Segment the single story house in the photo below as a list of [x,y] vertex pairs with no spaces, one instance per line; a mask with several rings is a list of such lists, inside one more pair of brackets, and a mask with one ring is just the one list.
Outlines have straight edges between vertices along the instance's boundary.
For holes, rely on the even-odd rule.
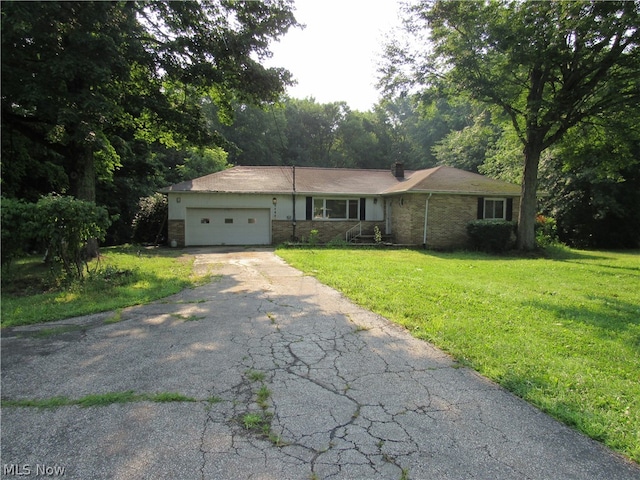
[[519,186],[447,166],[442,166],[416,171],[405,171],[402,163],[395,163],[390,170],[379,170],[276,166],[239,166],[167,187],[161,191],[168,195],[168,229],[169,241],[179,246],[220,245],[261,245],[276,244],[294,239],[308,238],[312,230],[317,230],[318,241],[327,242],[335,238],[350,240],[364,234],[372,234],[375,226],[394,243],[440,249],[465,247],[467,242],[466,224],[473,219],[516,219],[521,191]]

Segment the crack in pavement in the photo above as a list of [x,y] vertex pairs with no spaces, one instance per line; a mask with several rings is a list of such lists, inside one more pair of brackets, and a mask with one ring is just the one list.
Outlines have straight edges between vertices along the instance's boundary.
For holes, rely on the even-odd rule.
[[[283,455],[309,464],[312,474],[322,478],[400,478],[408,473],[413,478],[422,478],[420,472],[426,472],[424,459],[455,450],[493,461],[498,468],[490,468],[493,473],[527,477],[504,458],[495,459],[488,440],[481,440],[479,445],[457,433],[470,419],[478,424],[476,428],[493,429],[502,445],[511,442],[505,433],[490,424],[485,425],[480,416],[461,412],[477,404],[469,395],[476,389],[480,392],[498,390],[495,385],[485,382],[463,392],[457,392],[448,386],[441,393],[442,382],[437,372],[456,370],[453,374],[463,380],[476,376],[465,369],[455,368],[451,359],[423,342],[408,338],[405,331],[372,314],[365,315],[361,326],[353,319],[364,315],[338,294],[306,277],[296,277],[293,281],[303,297],[307,294],[300,284],[311,283],[314,295],[320,290],[329,298],[322,302],[306,302],[289,296],[291,284],[281,284],[281,277],[271,277],[254,262],[234,263],[241,270],[232,274],[244,284],[258,282],[253,292],[262,292],[262,298],[256,307],[257,321],[271,322],[273,330],[244,341],[248,356],[245,365],[271,372],[269,387],[273,390],[271,430],[284,439],[285,445],[279,448]],[[439,446],[433,449],[424,440],[425,434],[437,434]],[[440,427],[444,420],[454,429],[452,433]],[[463,468],[471,479],[478,473],[473,469]],[[384,396],[376,398],[372,392],[384,392]]]
[[[176,405],[116,405],[103,409],[64,408],[43,412],[33,409],[3,409],[2,450],[4,463],[69,463],[66,478],[106,478],[297,479],[558,478],[640,478],[640,470],[592,441],[563,426],[477,374],[456,364],[450,357],[383,318],[359,308],[337,292],[296,271],[267,250],[224,253],[196,252],[198,267],[216,275],[215,281],[145,306],[122,309],[120,323],[105,325],[102,317],[71,322],[87,327],[80,341],[71,334],[57,338],[3,338],[3,394],[15,398],[37,398],[64,395],[76,397],[104,391],[176,391],[201,401]],[[253,413],[258,427],[246,428],[242,419]],[[104,457],[102,445],[109,445],[110,456]]]

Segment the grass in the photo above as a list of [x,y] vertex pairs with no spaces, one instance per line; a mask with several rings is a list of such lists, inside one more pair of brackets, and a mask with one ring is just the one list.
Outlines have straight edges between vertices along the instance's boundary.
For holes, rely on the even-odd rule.
[[111,392],[100,394],[93,394],[77,399],[71,399],[62,396],[43,399],[24,399],[18,400],[2,399],[2,407],[17,407],[48,408],[56,408],[66,406],[77,405],[86,408],[100,406],[106,406],[117,403],[121,404],[146,401],[158,403],[183,402],[196,402],[196,399],[188,397],[176,392],[164,392],[153,394],[139,394],[131,390],[120,392]]
[[[102,248],[100,259],[90,262],[90,272],[82,281],[63,286],[57,282],[39,256],[28,257],[18,260],[2,273],[2,286],[1,323],[2,327],[33,324],[123,308],[128,306],[147,303],[177,293],[185,288],[201,283],[206,277],[193,277],[192,272],[193,257],[168,249],[141,249],[136,246]],[[117,315],[108,321],[118,321]]]
[[445,253],[406,250],[400,251],[338,249],[279,249],[276,253],[294,266],[339,290],[362,306],[404,326],[416,337],[430,341],[450,353],[463,364],[475,369],[548,413],[640,463],[640,252],[593,252],[557,248],[549,251],[546,258],[498,257],[469,252]]

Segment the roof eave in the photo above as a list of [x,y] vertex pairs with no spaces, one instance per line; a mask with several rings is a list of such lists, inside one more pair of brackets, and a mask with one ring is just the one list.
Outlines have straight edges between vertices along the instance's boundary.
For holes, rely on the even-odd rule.
[[404,190],[389,192],[384,192],[381,196],[388,196],[402,194],[439,194],[462,195],[468,196],[489,195],[495,196],[499,195],[512,197],[521,196],[520,192],[515,193],[506,192],[484,191],[463,191],[441,190],[430,189],[422,190],[412,189],[410,190]]

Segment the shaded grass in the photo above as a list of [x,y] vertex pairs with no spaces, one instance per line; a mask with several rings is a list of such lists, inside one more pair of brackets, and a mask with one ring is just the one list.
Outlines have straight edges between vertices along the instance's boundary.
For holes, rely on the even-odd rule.
[[192,272],[193,257],[171,249],[141,249],[135,246],[102,248],[100,259],[90,262],[91,272],[81,281],[68,285],[57,285],[39,256],[17,260],[3,276],[1,314],[3,327],[22,325],[51,321],[147,303],[173,294],[203,282],[209,277],[193,277]]
[[563,249],[549,250],[549,258],[496,257],[470,252],[442,253],[404,250],[399,251],[336,249],[281,249],[276,252],[294,266],[343,292],[356,302],[404,326],[416,337],[430,341],[452,354],[456,358],[557,418],[636,461],[640,461],[640,252],[592,252]]

